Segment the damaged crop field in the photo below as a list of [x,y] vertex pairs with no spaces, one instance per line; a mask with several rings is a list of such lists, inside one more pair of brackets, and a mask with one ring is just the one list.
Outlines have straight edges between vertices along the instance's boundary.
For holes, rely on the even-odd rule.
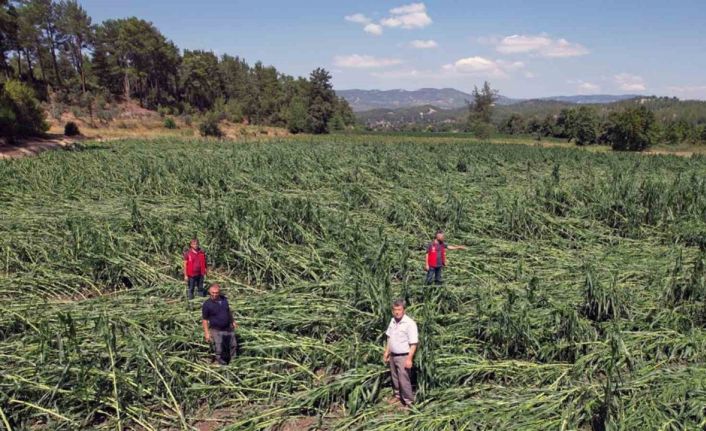
[[[461,430],[694,430],[706,428],[706,159],[591,152],[573,149],[475,143],[451,138],[333,136],[262,142],[138,141],[92,144],[0,164],[0,428],[148,430],[207,429],[255,430],[334,429],[409,431]],[[215,368],[200,325],[200,299],[189,308],[181,275],[181,254],[192,235],[198,235],[212,268],[206,282],[220,282],[238,321],[239,356],[226,367]],[[415,358],[417,405],[404,412],[384,402],[391,393],[388,370],[382,362],[384,332],[395,297],[405,298],[420,330],[420,349]],[[450,243],[467,245],[468,251],[450,251],[444,286],[423,286],[424,246],[437,228],[443,228]]]

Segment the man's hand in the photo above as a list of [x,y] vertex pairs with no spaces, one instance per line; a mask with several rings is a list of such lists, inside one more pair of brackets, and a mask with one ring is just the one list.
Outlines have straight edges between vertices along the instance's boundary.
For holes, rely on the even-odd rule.
[[234,329],[238,329],[239,327],[239,325],[234,321],[233,320],[232,327]]
[[407,356],[407,357],[404,364],[404,368],[409,369],[411,369],[413,366],[413,358],[409,356]]
[[188,281],[188,278],[190,278],[186,275],[184,275],[184,281]]
[[211,339],[210,332],[206,332],[205,334],[205,338],[206,342],[210,343],[211,341]]
[[383,361],[384,363],[388,363],[390,358],[389,356],[389,352],[385,351],[383,355]]
[[427,271],[427,273],[430,269],[429,265],[427,264],[425,264],[425,271]]

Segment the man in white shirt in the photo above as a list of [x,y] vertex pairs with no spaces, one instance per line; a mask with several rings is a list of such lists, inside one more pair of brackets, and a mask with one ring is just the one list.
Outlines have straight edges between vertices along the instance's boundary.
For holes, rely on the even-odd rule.
[[414,355],[417,349],[418,341],[418,332],[416,323],[410,317],[405,314],[405,300],[399,299],[392,302],[392,318],[386,332],[387,338],[383,359],[385,363],[389,363],[392,379],[394,396],[390,402],[402,402],[404,406],[409,406],[415,401],[410,378]]

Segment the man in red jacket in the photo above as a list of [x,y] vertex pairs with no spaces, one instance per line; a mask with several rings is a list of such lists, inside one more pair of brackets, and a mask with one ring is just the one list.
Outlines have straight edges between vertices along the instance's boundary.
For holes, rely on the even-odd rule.
[[190,248],[185,251],[183,255],[184,263],[184,279],[187,283],[188,288],[187,292],[187,296],[189,300],[193,299],[195,288],[198,288],[199,296],[206,297],[206,292],[204,289],[204,278],[207,272],[206,257],[205,253],[199,246],[199,242],[197,238],[193,238],[190,242]]
[[466,250],[466,246],[453,246],[447,245],[444,241],[444,233],[442,230],[438,230],[433,241],[426,246],[426,253],[425,270],[427,271],[426,278],[426,284],[430,284],[434,281],[437,285],[442,283],[442,268],[446,266],[446,250]]

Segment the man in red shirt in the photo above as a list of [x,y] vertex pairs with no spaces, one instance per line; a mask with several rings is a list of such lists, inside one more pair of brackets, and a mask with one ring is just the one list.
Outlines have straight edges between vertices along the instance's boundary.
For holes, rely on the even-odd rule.
[[444,240],[444,233],[442,230],[438,230],[433,241],[426,246],[426,252],[425,269],[427,273],[426,278],[426,284],[432,284],[433,281],[437,284],[442,284],[442,270],[446,265],[446,250],[466,250],[466,246],[455,246],[447,245]]
[[205,253],[199,246],[199,242],[197,238],[193,238],[190,242],[190,248],[185,251],[183,255],[184,263],[184,279],[187,283],[188,288],[187,292],[187,296],[189,300],[193,299],[195,288],[198,288],[199,296],[206,297],[206,292],[204,289],[204,278],[207,272],[206,257]]

